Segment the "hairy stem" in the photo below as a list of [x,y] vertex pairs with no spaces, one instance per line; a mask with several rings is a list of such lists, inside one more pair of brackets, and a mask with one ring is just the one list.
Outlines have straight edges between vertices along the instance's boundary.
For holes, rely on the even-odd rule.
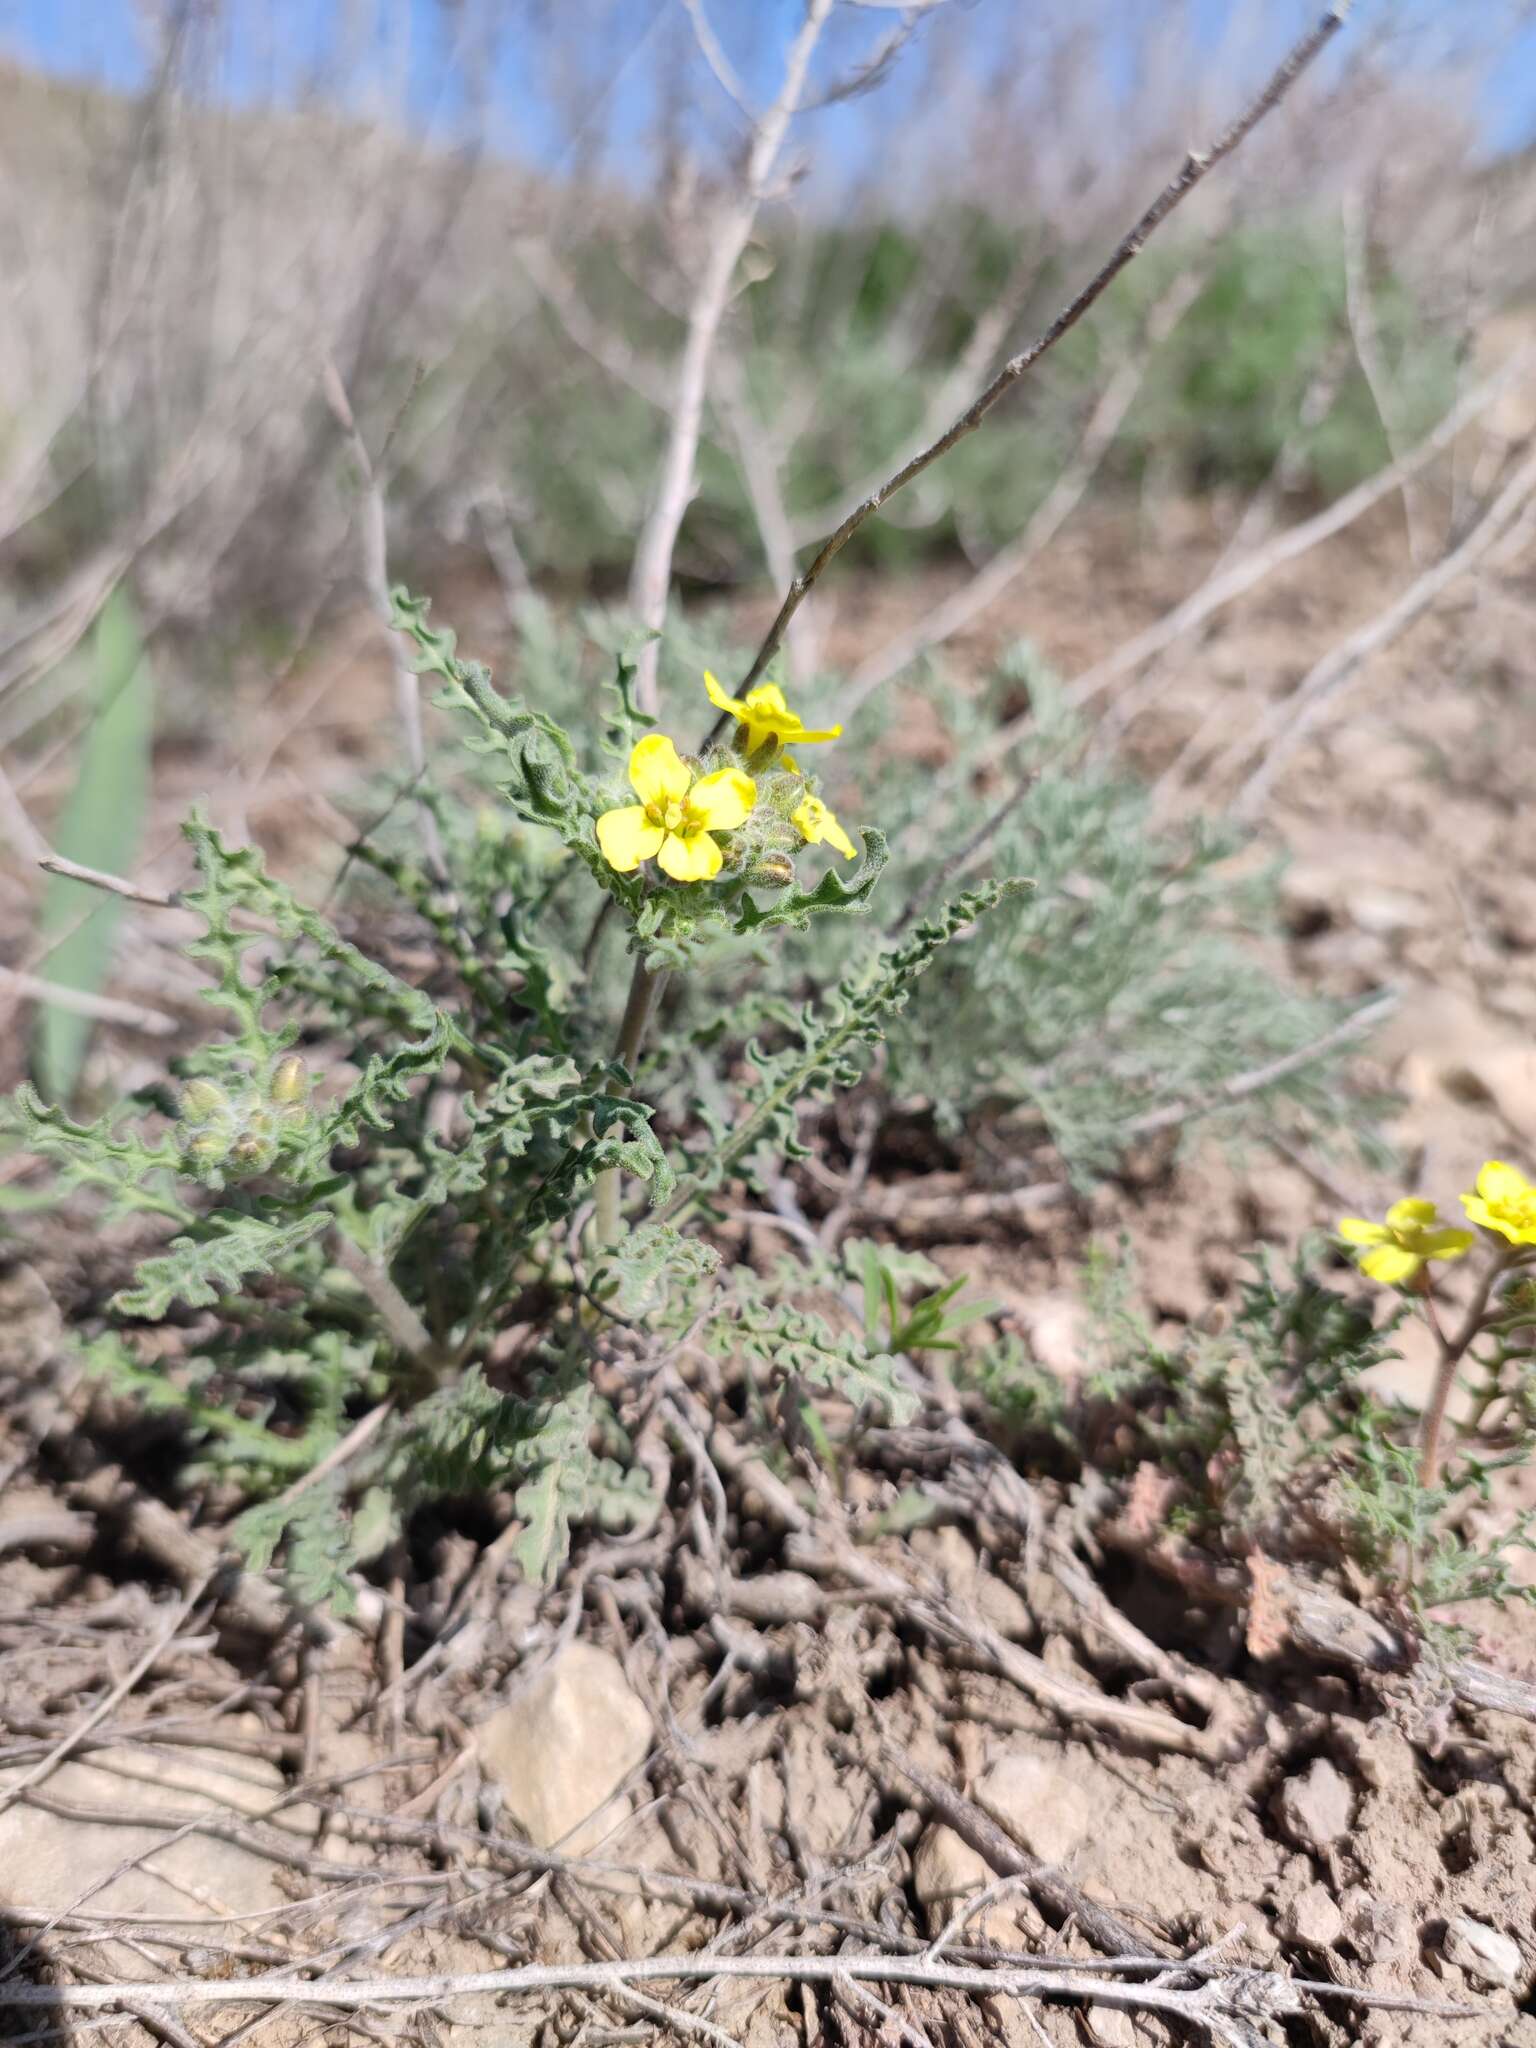
[[1442,1328],[1426,1293],[1425,1305],[1439,1347],[1434,1387],[1420,1427],[1420,1483],[1427,1488],[1437,1484],[1440,1469],[1441,1445],[1447,1407],[1462,1358],[1480,1331],[1494,1287],[1512,1261],[1513,1253],[1506,1251],[1493,1257],[1479,1282],[1458,1329],[1449,1333]]
[[[636,960],[614,1057],[633,1075],[637,1064],[651,1010],[661,977],[647,969],[643,959]],[[617,1166],[603,1171],[596,1183],[595,1233],[598,1246],[603,1247],[618,1242],[622,1228],[620,1212],[621,1175]],[[610,1082],[609,1093],[618,1093],[617,1085]]]

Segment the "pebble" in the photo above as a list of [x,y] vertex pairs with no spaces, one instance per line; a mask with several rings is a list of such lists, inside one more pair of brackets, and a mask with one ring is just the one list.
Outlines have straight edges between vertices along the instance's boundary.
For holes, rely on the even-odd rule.
[[1094,1818],[1087,1793],[1077,1780],[1046,1759],[1017,1753],[995,1760],[976,1783],[975,1801],[1030,1853],[1048,1864],[1064,1863],[1087,1837]]
[[478,1729],[477,1746],[483,1774],[501,1790],[505,1813],[518,1831],[539,1848],[559,1847],[571,1854],[590,1853],[621,1815],[618,1789],[649,1752],[653,1734],[651,1716],[630,1686],[622,1667],[610,1653],[592,1645],[573,1641],[565,1647]]
[[1354,1795],[1348,1780],[1325,1758],[1317,1758],[1306,1772],[1285,1780],[1276,1797],[1276,1813],[1288,1836],[1302,1848],[1322,1852],[1348,1832],[1353,1817]]
[[1305,1887],[1281,1913],[1280,1930],[1284,1937],[1315,1949],[1330,1948],[1343,1931],[1344,1917],[1330,1893],[1320,1884],[1314,1883]]
[[1467,1976],[1494,1987],[1513,1987],[1526,1970],[1520,1946],[1513,1938],[1486,1924],[1467,1915],[1455,1915],[1448,1920],[1440,1945],[1446,1960],[1458,1966]]

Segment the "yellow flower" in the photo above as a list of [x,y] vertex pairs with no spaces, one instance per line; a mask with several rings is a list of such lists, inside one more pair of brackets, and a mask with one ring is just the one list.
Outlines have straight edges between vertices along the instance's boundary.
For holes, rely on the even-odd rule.
[[847,859],[856,858],[856,849],[834,814],[818,797],[807,795],[790,814],[791,821],[798,829],[807,843],[815,844],[826,841]]
[[711,833],[741,826],[757,799],[753,779],[736,769],[727,769],[699,778],[680,758],[670,737],[654,733],[640,740],[631,753],[628,774],[641,803],[608,811],[596,820],[597,839],[605,858],[616,871],[628,873],[653,856],[667,875],[682,882],[712,879],[722,868],[721,848]]
[[743,700],[727,694],[713,674],[706,671],[704,678],[707,695],[716,708],[736,718],[745,729],[746,749],[749,755],[772,740],[782,746],[830,741],[841,736],[841,725],[822,730],[808,730],[798,715],[789,710],[782,690],[775,684],[760,684],[749,691]]
[[1467,1216],[1472,1222],[1499,1233],[1513,1245],[1536,1245],[1536,1187],[1513,1167],[1500,1161],[1487,1161],[1478,1173],[1475,1194],[1462,1194],[1460,1198]]
[[1385,1285],[1402,1285],[1413,1280],[1428,1260],[1460,1258],[1474,1241],[1474,1233],[1459,1227],[1437,1226],[1437,1207],[1432,1201],[1409,1197],[1392,1204],[1382,1225],[1351,1216],[1339,1220],[1338,1234],[1351,1244],[1374,1247],[1359,1263],[1367,1276]]

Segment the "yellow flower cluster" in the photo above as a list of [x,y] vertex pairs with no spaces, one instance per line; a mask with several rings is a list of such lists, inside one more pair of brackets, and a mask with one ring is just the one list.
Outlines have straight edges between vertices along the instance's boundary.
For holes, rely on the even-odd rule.
[[[1360,1217],[1342,1217],[1337,1232],[1347,1243],[1369,1248],[1359,1262],[1363,1273],[1384,1285],[1414,1285],[1428,1261],[1461,1257],[1476,1240],[1474,1230],[1439,1224],[1436,1204],[1420,1198],[1406,1198],[1393,1204],[1380,1224]],[[1536,1187],[1517,1169],[1501,1161],[1487,1161],[1478,1173],[1475,1191],[1459,1196],[1468,1221],[1502,1237],[1512,1246],[1536,1246]]]
[[[708,881],[720,873],[724,855],[715,834],[743,826],[758,802],[754,777],[734,767],[701,776],[680,756],[670,737],[652,733],[638,742],[631,753],[627,774],[639,802],[605,811],[596,821],[597,841],[606,860],[617,872],[630,873],[652,857],[666,875],[679,882]],[[728,695],[712,674],[705,672],[705,689],[711,703],[739,721],[742,747],[748,760],[768,747],[774,749],[773,764],[797,775],[801,772],[786,747],[831,741],[841,736],[841,726],[811,731],[790,707],[776,684],[759,684],[740,699]],[[846,859],[857,858],[857,850],[831,810],[819,798],[807,793],[788,816],[807,844],[829,844]]]

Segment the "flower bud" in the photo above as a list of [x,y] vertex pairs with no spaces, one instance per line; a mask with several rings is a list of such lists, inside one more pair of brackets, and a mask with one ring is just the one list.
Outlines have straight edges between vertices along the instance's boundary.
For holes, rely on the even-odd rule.
[[304,1059],[294,1054],[289,1054],[277,1062],[273,1070],[269,1087],[269,1098],[275,1104],[284,1105],[301,1102],[307,1091],[309,1083]]
[[183,1148],[185,1155],[191,1160],[200,1164],[213,1164],[225,1158],[228,1147],[226,1138],[217,1132],[206,1131],[191,1139]]
[[181,1100],[181,1112],[183,1117],[200,1122],[227,1108],[227,1099],[222,1089],[209,1079],[199,1077],[190,1081],[183,1090]]
[[769,888],[783,888],[792,885],[796,878],[796,870],[793,862],[787,854],[776,852],[765,852],[758,857],[747,871],[746,879],[749,884]]
[[230,1150],[230,1157],[240,1165],[249,1167],[266,1158],[271,1151],[270,1140],[252,1131],[247,1131],[237,1138]]

